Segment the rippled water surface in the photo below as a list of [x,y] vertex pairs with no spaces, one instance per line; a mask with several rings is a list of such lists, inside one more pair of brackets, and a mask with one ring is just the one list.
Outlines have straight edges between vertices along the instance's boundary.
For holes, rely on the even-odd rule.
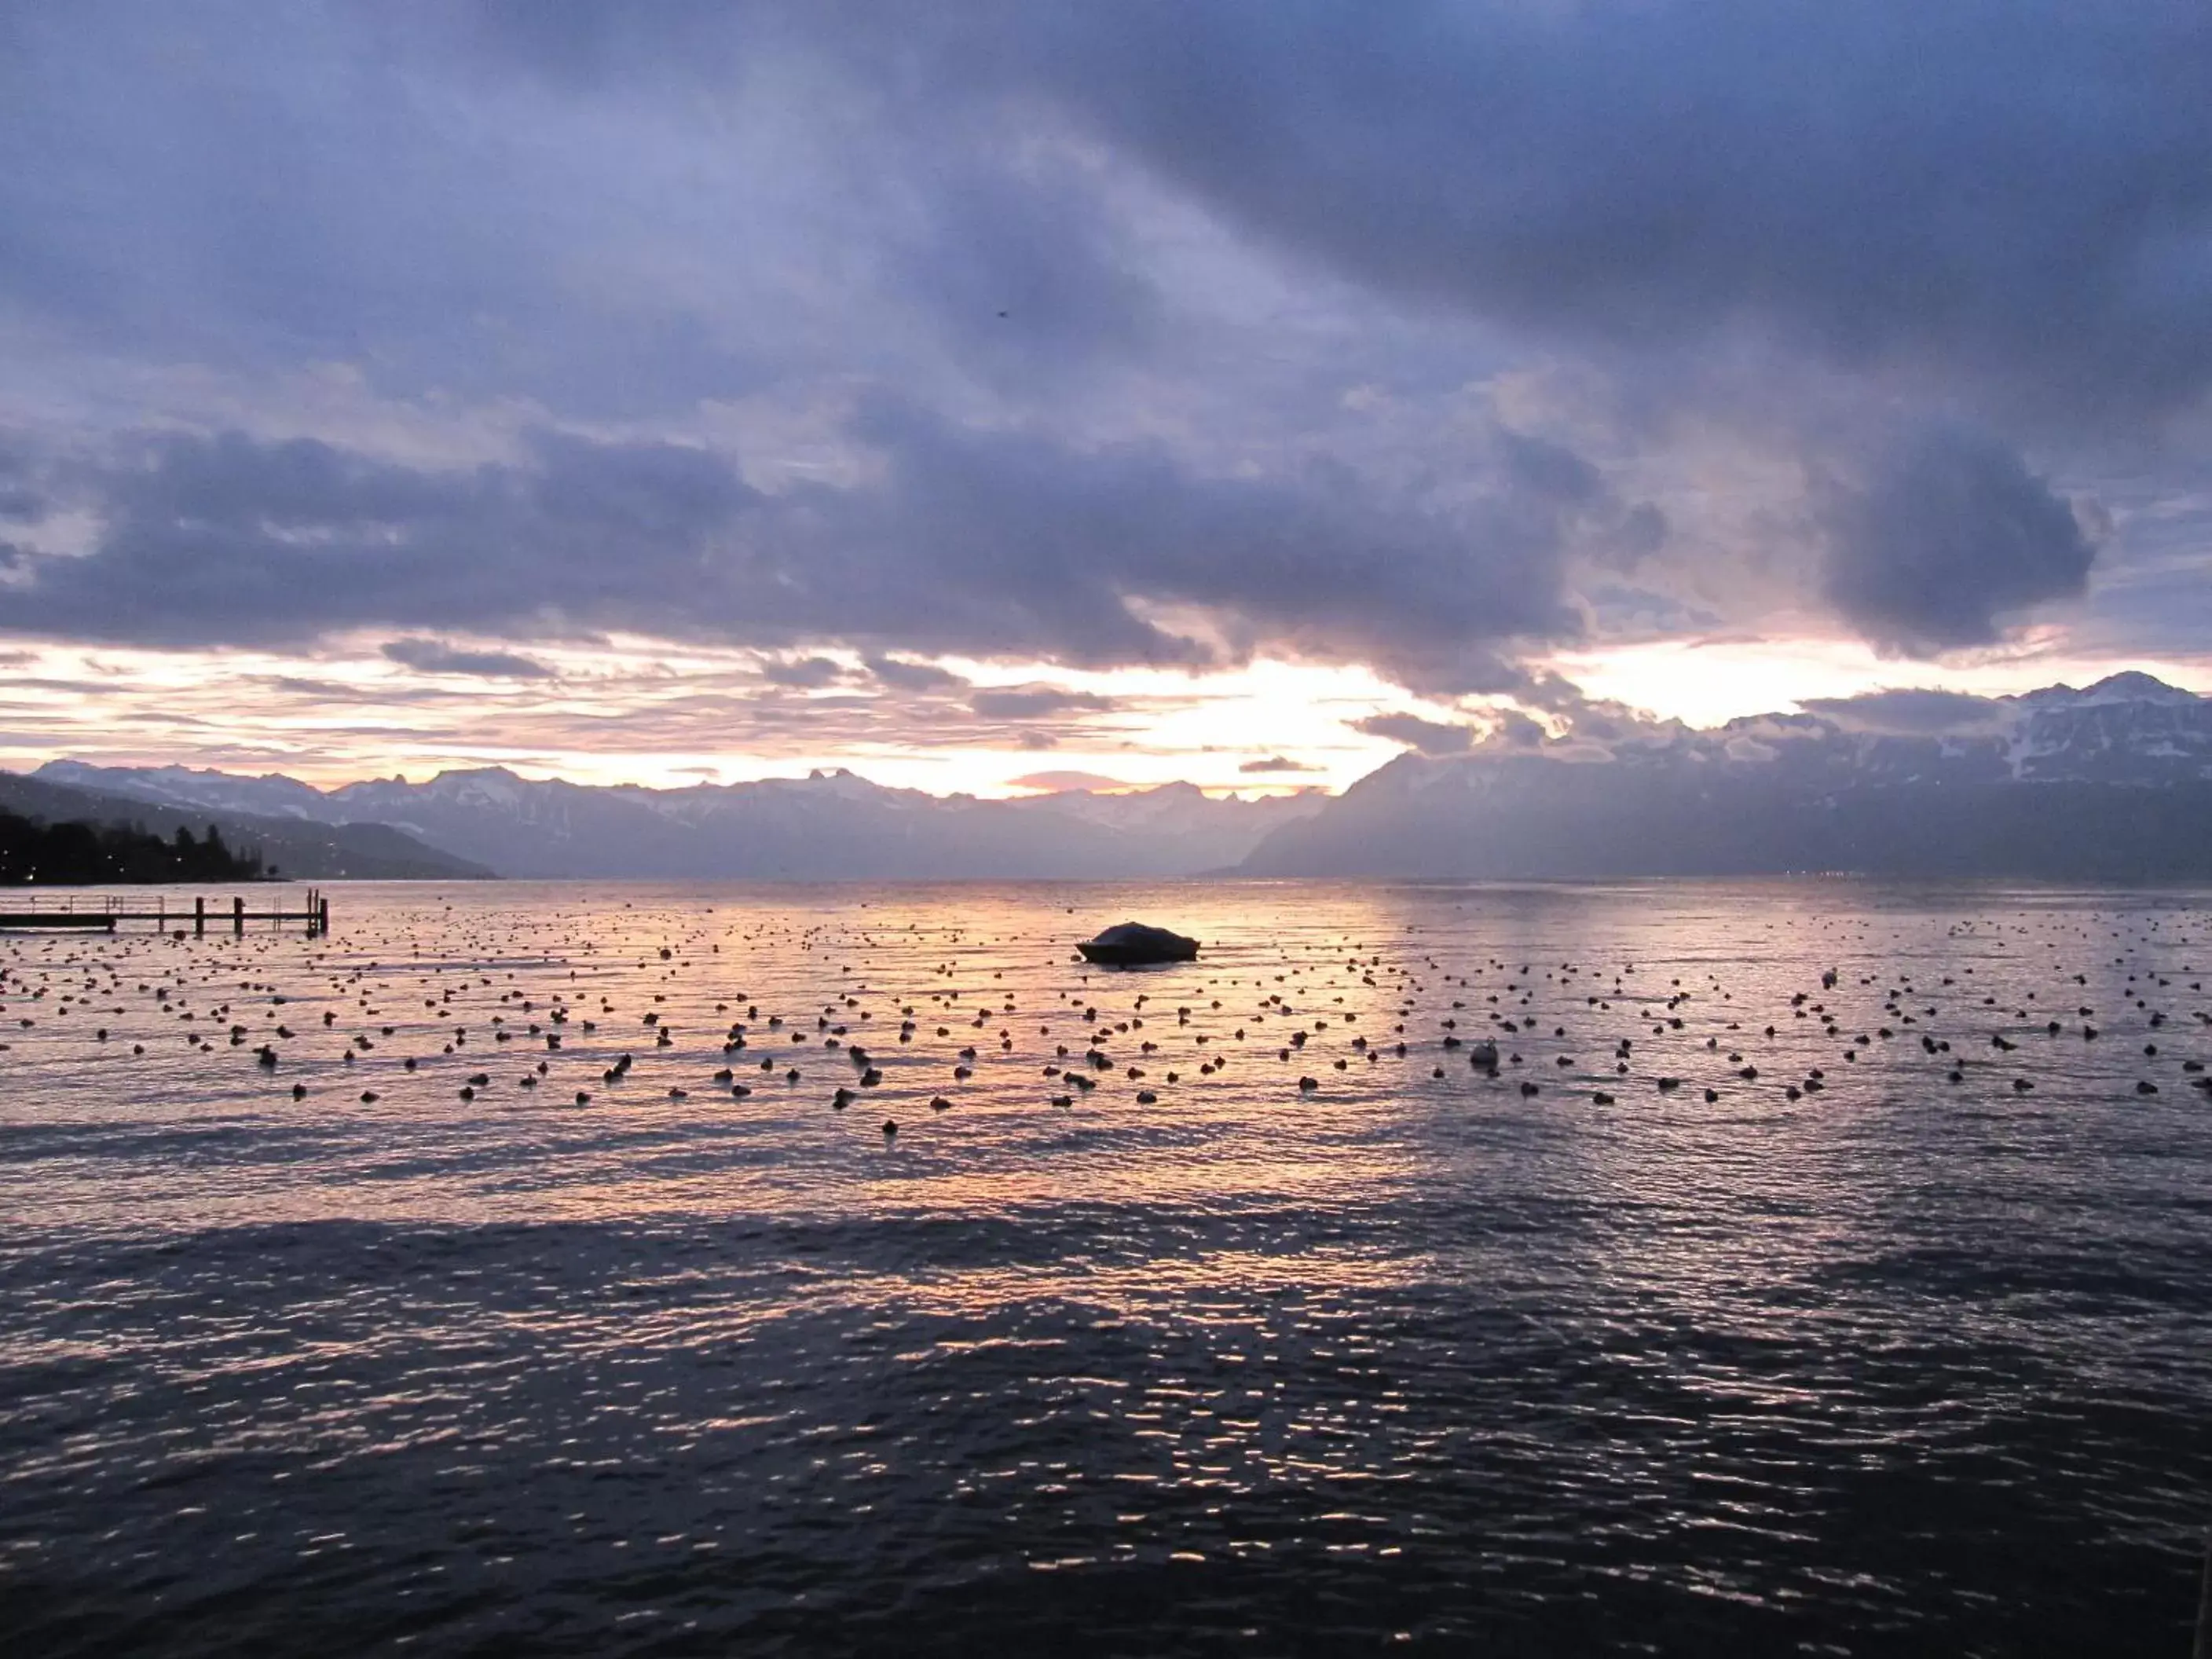
[[[2212,1484],[2211,1053],[2212,896],[1824,884],[1534,888],[1273,884],[782,889],[502,884],[337,888],[333,935],[0,937],[0,1620],[12,1652],[1364,1653],[2176,1654],[2185,1651]],[[1126,915],[1173,924],[1207,941],[1197,964],[1125,974],[1085,969],[1067,945]]]

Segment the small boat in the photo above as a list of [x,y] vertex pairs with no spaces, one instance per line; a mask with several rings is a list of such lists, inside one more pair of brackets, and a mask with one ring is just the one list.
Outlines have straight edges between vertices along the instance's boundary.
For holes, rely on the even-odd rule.
[[1131,966],[1194,960],[1200,946],[1197,940],[1160,927],[1130,921],[1105,929],[1093,939],[1079,944],[1076,948],[1086,960],[1103,966]]

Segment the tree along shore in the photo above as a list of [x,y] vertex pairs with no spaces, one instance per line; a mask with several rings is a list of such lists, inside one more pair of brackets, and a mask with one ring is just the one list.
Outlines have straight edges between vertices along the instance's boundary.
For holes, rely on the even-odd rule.
[[65,822],[47,823],[0,811],[0,886],[137,884],[251,880],[266,875],[259,854],[235,853],[226,845],[217,827],[210,824],[202,838],[181,825],[168,841],[134,825]]

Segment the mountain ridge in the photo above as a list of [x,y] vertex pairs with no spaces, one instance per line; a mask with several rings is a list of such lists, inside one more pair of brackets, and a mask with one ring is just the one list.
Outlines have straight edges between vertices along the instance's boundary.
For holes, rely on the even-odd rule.
[[1600,720],[1545,744],[1486,745],[1454,756],[1401,755],[1358,781],[1310,821],[1277,830],[1243,864],[1243,873],[1280,877],[1405,876],[1560,878],[1852,871],[1877,875],[2099,879],[2212,880],[2212,701],[2142,674],[2124,674],[2079,691],[2062,685],[2004,699],[1946,693],[1879,693],[1801,705],[1803,712],[1745,716],[1707,730]]
[[118,792],[90,789],[33,775],[0,772],[0,807],[42,823],[72,822],[135,825],[168,837],[181,827],[200,836],[212,823],[236,849],[258,852],[273,874],[287,879],[479,879],[492,876],[490,869],[424,844],[399,829],[380,823],[331,823],[167,805]]
[[1176,877],[1234,867],[1276,826],[1320,809],[1310,796],[1218,800],[1184,783],[1110,795],[1070,792],[1000,801],[883,787],[844,769],[817,769],[805,777],[666,788],[528,780],[503,767],[449,769],[417,785],[401,779],[368,780],[322,791],[277,773],[254,778],[183,767],[106,768],[64,759],[48,763],[34,775],[57,783],[91,787],[173,808],[252,810],[316,823],[343,818],[384,823],[508,876],[783,879]]
[[[1527,720],[1459,754],[1399,754],[1339,795],[1213,799],[1186,782],[1112,793],[1073,791],[999,800],[884,787],[840,767],[799,777],[666,788],[529,780],[501,766],[449,769],[421,783],[374,778],[323,790],[277,773],[252,777],[185,767],[106,768],[52,760],[34,775],[179,810],[379,823],[469,861],[514,876],[789,879],[1110,878],[1212,875],[1560,878],[1862,869],[1872,873],[2212,879],[2212,700],[2130,670],[2079,689],[2059,684],[2000,698],[1909,689],[1820,700],[1699,730],[1590,704],[1567,709],[1559,731],[1529,742]],[[2061,823],[2081,839],[2071,849],[2050,834]]]

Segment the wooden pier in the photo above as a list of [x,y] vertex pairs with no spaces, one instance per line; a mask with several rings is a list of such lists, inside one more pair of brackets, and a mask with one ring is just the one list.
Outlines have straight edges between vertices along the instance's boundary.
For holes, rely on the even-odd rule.
[[182,900],[173,905],[165,893],[151,908],[141,899],[65,893],[37,896],[26,904],[12,894],[0,898],[0,930],[95,930],[112,933],[124,923],[155,923],[161,931],[181,934],[188,923],[194,936],[205,936],[211,916],[219,930],[227,920],[233,935],[243,935],[248,923],[304,926],[310,938],[328,934],[331,920],[330,900],[319,889],[308,889],[302,908],[249,909],[245,897],[232,896],[227,907],[195,895],[187,908]]

